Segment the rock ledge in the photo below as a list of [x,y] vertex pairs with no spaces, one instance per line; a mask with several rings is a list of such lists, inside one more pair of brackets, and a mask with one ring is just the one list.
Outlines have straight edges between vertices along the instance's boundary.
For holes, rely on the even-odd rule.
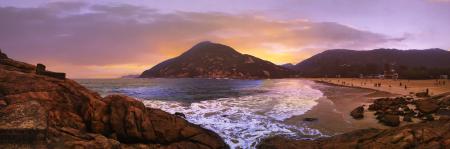
[[112,95],[104,98],[71,80],[47,75],[39,75],[35,66],[10,59],[0,51],[0,148],[183,148],[203,148],[208,149],[229,148],[220,136],[213,132],[191,123],[181,118],[158,109],[146,108],[144,104],[132,98],[121,95]]

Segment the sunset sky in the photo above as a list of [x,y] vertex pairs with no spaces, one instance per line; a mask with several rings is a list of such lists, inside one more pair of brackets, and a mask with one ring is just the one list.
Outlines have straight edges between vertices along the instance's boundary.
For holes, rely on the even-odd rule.
[[138,74],[164,60],[178,55],[199,42],[207,40],[228,45],[243,53],[250,54],[278,64],[297,63],[306,58],[325,50],[341,48],[360,50],[368,50],[378,48],[418,49],[435,48],[450,49],[450,0],[188,0],[100,0],[93,2],[89,0],[0,0],[0,48],[12,58],[34,64],[39,62],[46,64],[50,70],[65,72],[72,78],[111,78],[129,74]]

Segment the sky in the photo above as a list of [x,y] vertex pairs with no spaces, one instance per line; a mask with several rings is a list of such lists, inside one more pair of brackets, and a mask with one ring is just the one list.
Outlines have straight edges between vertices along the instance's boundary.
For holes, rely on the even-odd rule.
[[138,74],[169,58],[176,57],[200,41],[209,41],[225,44],[244,54],[250,54],[277,64],[291,63],[295,64],[325,50],[337,49],[369,50],[378,48],[419,49],[435,48],[450,49],[450,0],[188,0],[126,0],[15,0],[0,0],[0,49],[12,58],[34,64],[43,63],[52,71],[66,72],[70,78],[113,78],[131,74]]

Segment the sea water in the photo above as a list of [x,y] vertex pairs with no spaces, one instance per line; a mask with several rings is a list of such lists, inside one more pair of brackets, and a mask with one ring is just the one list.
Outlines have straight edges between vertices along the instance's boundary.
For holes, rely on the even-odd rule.
[[306,125],[289,125],[283,121],[294,116],[301,115],[312,108],[317,104],[317,100],[323,96],[322,92],[310,86],[315,83],[307,80],[295,79],[248,80],[210,79],[79,79],[78,82],[87,87],[98,92],[103,96],[111,94],[123,94],[135,97],[143,102],[146,106],[161,109],[170,113],[180,112],[185,114],[188,121],[200,125],[217,133],[233,148],[254,148],[256,144],[264,138],[276,135],[282,135],[290,137],[303,136],[314,138],[323,136],[321,132],[315,129],[310,128]]

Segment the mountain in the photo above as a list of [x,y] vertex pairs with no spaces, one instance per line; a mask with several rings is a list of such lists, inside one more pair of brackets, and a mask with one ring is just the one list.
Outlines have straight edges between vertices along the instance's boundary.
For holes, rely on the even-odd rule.
[[388,66],[393,68],[398,72],[400,77],[403,78],[417,79],[430,78],[430,76],[436,76],[445,74],[449,76],[450,70],[450,52],[445,50],[439,49],[411,50],[383,49],[378,49],[366,51],[360,51],[340,49],[328,50],[318,54],[295,65],[294,69],[301,72],[302,76],[315,77],[322,77],[326,75],[331,76],[340,75],[343,77],[356,77],[360,74],[368,75],[383,74],[384,68]]
[[247,54],[242,54],[228,46],[216,43],[206,41],[197,44],[190,49],[179,56],[165,61],[142,73],[140,77],[146,78],[153,77],[172,77],[181,78],[185,77],[190,78],[224,78],[247,79],[270,78],[282,78],[294,76],[295,72],[289,69],[278,66],[272,63]]
[[295,69],[295,65],[291,63],[288,63],[280,65],[282,67],[294,70]]

